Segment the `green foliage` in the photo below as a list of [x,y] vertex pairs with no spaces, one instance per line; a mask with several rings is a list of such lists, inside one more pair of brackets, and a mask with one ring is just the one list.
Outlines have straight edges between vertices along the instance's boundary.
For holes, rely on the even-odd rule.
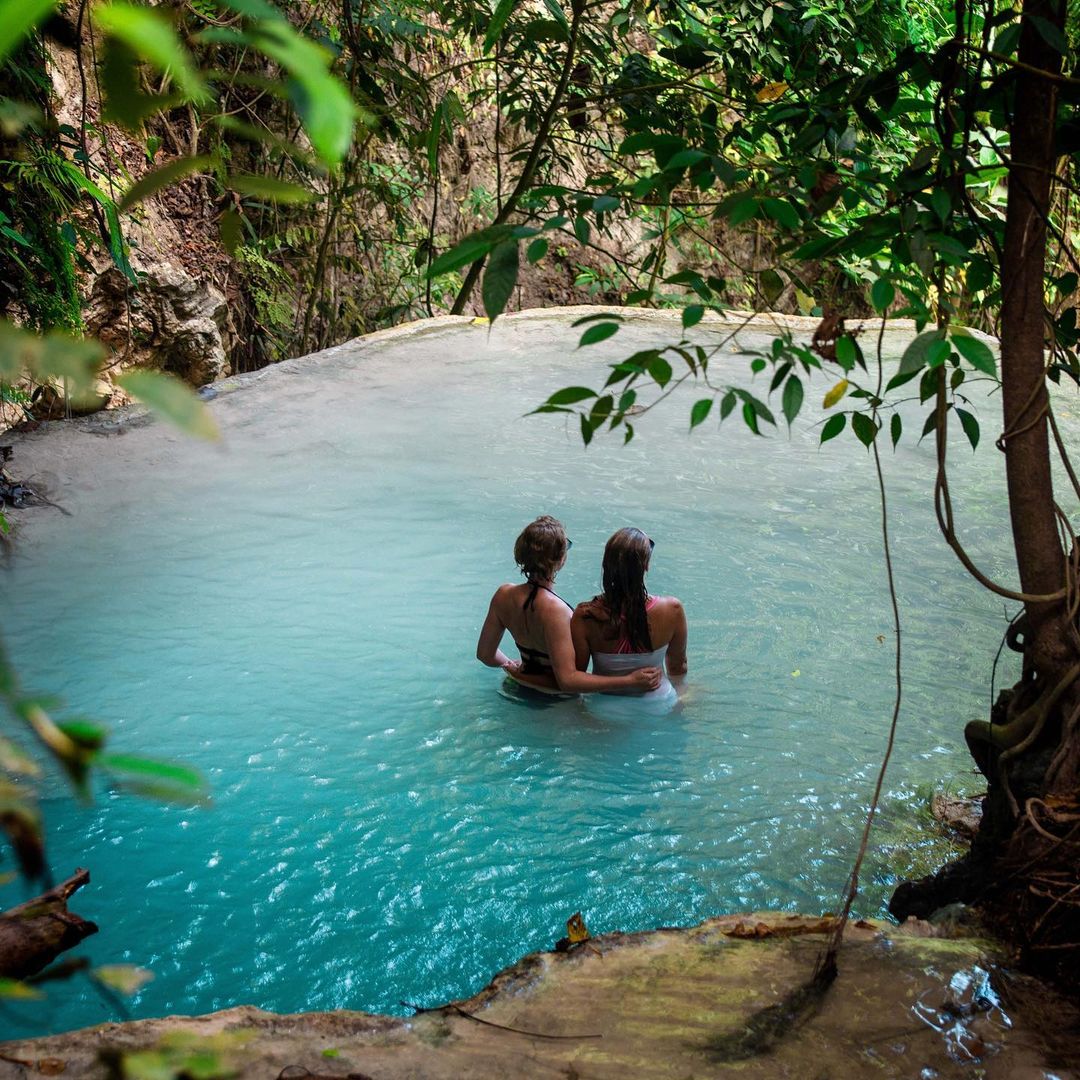
[[[279,340],[287,334],[295,321],[296,304],[295,285],[292,279],[277,261],[270,257],[261,245],[245,245],[237,249],[235,253],[237,264],[252,298],[259,324],[268,330],[272,341]],[[283,355],[274,359],[284,359]]]
[[121,387],[187,434],[205,439],[214,440],[220,437],[216,423],[203,402],[191,393],[190,389],[174,376],[167,373],[148,370],[132,370],[120,376],[117,381]]
[[57,0],[0,0],[0,64],[4,61],[28,33],[49,14],[56,5]]

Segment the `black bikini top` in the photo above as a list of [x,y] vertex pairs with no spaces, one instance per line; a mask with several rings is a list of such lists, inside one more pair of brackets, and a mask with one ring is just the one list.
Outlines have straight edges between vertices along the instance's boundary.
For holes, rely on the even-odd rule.
[[[523,661],[522,674],[547,674],[551,672],[551,663],[549,654],[541,650],[523,646],[515,640]],[[522,606],[523,611],[534,609],[536,596],[541,588],[552,594],[569,608],[569,604],[553,590],[536,582],[530,582],[530,589],[527,597]]]

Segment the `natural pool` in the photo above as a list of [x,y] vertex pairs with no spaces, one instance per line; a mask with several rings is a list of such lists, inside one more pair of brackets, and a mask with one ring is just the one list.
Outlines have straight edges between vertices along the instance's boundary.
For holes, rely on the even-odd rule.
[[[892,639],[871,460],[849,436],[818,449],[817,406],[787,434],[757,439],[734,421],[686,433],[692,394],[678,395],[641,424],[631,445],[600,437],[587,450],[559,417],[521,417],[558,386],[603,382],[603,361],[676,336],[677,321],[634,320],[605,345],[578,352],[568,318],[506,318],[493,330],[463,323],[331,351],[324,359],[286,365],[213,402],[225,445],[198,446],[158,424],[109,438],[81,431],[19,445],[15,465],[58,473],[57,495],[75,517],[36,512],[20,554],[3,576],[0,625],[23,681],[110,725],[114,749],[183,760],[202,768],[213,786],[212,808],[166,806],[104,790],[89,808],[57,795],[44,805],[55,875],[87,865],[93,882],[71,905],[102,928],[83,948],[95,961],[149,966],[156,977],[130,1004],[132,1016],[203,1012],[246,1001],[281,1012],[342,1007],[392,1012],[471,993],[525,951],[551,946],[578,909],[594,932],[693,923],[716,913],[761,907],[814,912],[831,908],[847,873],[882,750],[892,697]],[[682,598],[690,620],[690,691],[682,712],[610,723],[575,701],[536,710],[499,694],[500,676],[473,660],[476,635],[494,585],[514,578],[511,543],[523,524],[542,511],[562,518],[575,545],[558,586],[573,601],[597,591],[603,541],[618,526],[635,523],[657,540],[650,587]],[[930,506],[932,447],[907,439],[886,461],[905,639],[905,699],[885,818],[905,817],[919,787],[967,777],[962,723],[987,711],[987,675],[1006,620],[1002,605],[967,579],[939,537]],[[965,544],[985,570],[1011,581],[1003,470],[991,436],[999,423],[994,399],[982,403],[983,446],[954,445],[955,498]],[[2,1035],[58,1030],[118,1017],[90,988],[51,987],[48,1002],[0,1013]],[[858,912],[879,915],[891,888],[891,870],[875,848]],[[764,346],[771,333],[741,332],[742,350]],[[748,381],[747,360],[731,353],[730,370]],[[3,907],[22,899],[21,885],[6,886]],[[998,684],[1015,674],[1005,658]]]

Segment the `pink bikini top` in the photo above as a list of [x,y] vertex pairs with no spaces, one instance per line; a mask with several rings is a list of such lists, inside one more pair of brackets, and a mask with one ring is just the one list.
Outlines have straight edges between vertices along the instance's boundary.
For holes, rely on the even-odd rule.
[[[614,654],[633,654],[635,651],[625,633],[618,641],[614,650]],[[645,608],[646,612],[650,611],[657,601],[658,597],[649,597],[646,602]]]

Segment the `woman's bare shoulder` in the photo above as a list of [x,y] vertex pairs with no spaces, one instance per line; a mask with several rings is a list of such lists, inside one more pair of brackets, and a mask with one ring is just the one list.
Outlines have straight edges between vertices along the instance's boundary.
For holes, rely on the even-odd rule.
[[497,587],[492,597],[492,604],[500,606],[513,602],[521,588],[520,584],[509,583],[505,583]]
[[656,606],[660,607],[665,610],[675,613],[682,610],[683,606],[679,599],[673,596],[655,596]]
[[589,619],[606,620],[608,616],[607,610],[601,599],[594,597],[594,598],[578,603],[574,611],[574,617]]

